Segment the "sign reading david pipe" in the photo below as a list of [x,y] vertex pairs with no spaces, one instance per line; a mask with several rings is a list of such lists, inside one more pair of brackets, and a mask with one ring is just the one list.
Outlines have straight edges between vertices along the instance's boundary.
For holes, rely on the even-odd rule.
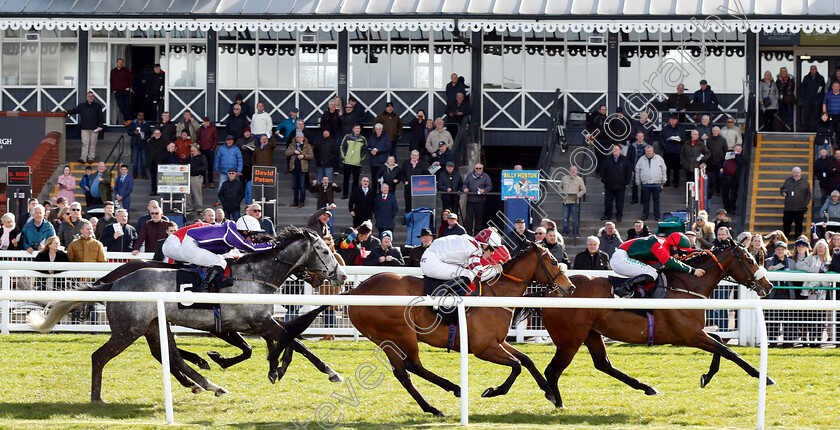
[[0,117],[0,166],[18,165],[22,165],[26,163],[38,147],[44,137],[45,123],[45,118],[39,117]]
[[177,194],[190,194],[190,176],[189,165],[171,164],[167,165],[158,165],[158,193]]
[[526,199],[534,201],[539,201],[539,171],[535,170],[502,170],[502,200],[513,199]]

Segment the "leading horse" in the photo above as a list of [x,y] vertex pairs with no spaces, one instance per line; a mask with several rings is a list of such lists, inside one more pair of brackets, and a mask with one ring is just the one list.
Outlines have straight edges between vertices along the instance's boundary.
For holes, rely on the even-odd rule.
[[[615,340],[636,344],[668,344],[700,348],[714,354],[709,372],[701,376],[701,387],[705,386],[719,369],[720,358],[724,357],[734,362],[751,376],[758,377],[760,372],[723,343],[717,334],[704,332],[705,311],[701,309],[653,309],[655,328],[650,339],[648,318],[629,311],[618,309],[573,309],[543,308],[542,313],[543,323],[557,348],[553,358],[545,370],[545,375],[553,393],[556,407],[563,407],[558,385],[559,377],[569,364],[582,344],[586,345],[597,369],[649,395],[658,394],[657,390],[613,367],[608,357],[602,335]],[[765,277],[766,271],[745,248],[737,244],[731,238],[723,246],[709,251],[696,252],[682,260],[685,264],[707,271],[703,277],[667,271],[667,298],[708,298],[722,279],[729,278],[755,291],[762,297],[773,287]],[[579,275],[569,277],[577,288],[571,297],[586,298],[613,298],[612,287],[608,279]],[[774,383],[768,378],[768,384]]]
[[[438,416],[444,415],[421,395],[412,382],[408,371],[460,397],[460,387],[423,367],[419,357],[418,343],[423,342],[438,348],[448,348],[449,326],[440,323],[440,317],[427,306],[348,306],[350,320],[360,332],[384,351],[390,361],[395,376],[425,412]],[[528,369],[548,399],[553,399],[545,380],[530,358],[506,342],[513,310],[509,308],[481,307],[467,310],[467,320],[469,339],[468,351],[480,359],[511,367],[511,373],[500,387],[485,389],[482,397],[493,397],[507,393],[524,366]],[[481,296],[521,297],[532,283],[537,283],[547,290],[554,291],[561,295],[568,295],[575,288],[564,273],[566,267],[560,263],[542,246],[532,243],[527,249],[503,265],[502,275],[493,282],[487,282],[481,288]],[[370,277],[346,295],[389,295],[423,297],[424,293],[422,278],[380,272]],[[289,325],[268,358],[276,357],[290,340],[302,333],[327,306],[322,306],[288,323]],[[452,349],[460,352],[461,346],[456,335]]]
[[[273,251],[246,255],[230,263],[232,285],[221,289],[225,293],[256,294],[273,294],[290,273],[302,267],[341,286],[347,278],[323,240],[309,230],[288,227],[274,239],[278,243]],[[153,356],[160,361],[160,341],[168,341],[173,376],[183,385],[196,393],[205,390],[213,391],[218,397],[228,391],[209,381],[185,363],[175,345],[171,329],[167,329],[167,339],[160,339],[157,327],[157,308],[154,302],[107,302],[106,312],[111,330],[111,338],[92,354],[92,378],[91,401],[101,401],[102,371],[105,365],[140,337],[145,336]],[[258,335],[264,338],[276,340],[286,331],[271,317],[274,305],[233,304],[221,304],[221,322],[226,330]],[[90,285],[79,290],[90,291],[165,292],[176,291],[176,270],[151,268],[138,270],[109,284]],[[216,323],[213,309],[179,309],[178,303],[165,303],[166,318],[169,323],[205,331],[213,331]],[[49,302],[45,311],[32,311],[28,317],[30,324],[39,331],[48,331],[79,302],[59,302]]]

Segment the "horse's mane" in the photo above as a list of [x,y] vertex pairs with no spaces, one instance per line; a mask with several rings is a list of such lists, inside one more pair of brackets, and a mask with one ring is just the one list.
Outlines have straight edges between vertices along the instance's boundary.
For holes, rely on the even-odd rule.
[[[249,236],[250,241],[254,243],[264,243],[272,241],[277,242],[277,248],[285,248],[289,243],[302,238],[306,238],[308,234],[306,230],[290,225],[283,228],[278,234],[274,235],[263,233],[257,233]],[[240,257],[229,262],[232,264],[243,264],[250,263],[257,259],[262,258],[262,253],[248,253]]]
[[[703,261],[709,257],[708,253],[699,251],[691,254],[679,261],[689,265],[695,264],[699,261]],[[710,251],[712,252],[725,250],[737,246],[737,244],[731,237],[719,246],[713,247]]]
[[519,259],[529,252],[533,247],[533,245],[537,245],[531,241],[526,242],[529,246],[522,249],[514,256],[508,261],[503,263],[502,266],[503,271],[506,271],[512,267],[518,259]]

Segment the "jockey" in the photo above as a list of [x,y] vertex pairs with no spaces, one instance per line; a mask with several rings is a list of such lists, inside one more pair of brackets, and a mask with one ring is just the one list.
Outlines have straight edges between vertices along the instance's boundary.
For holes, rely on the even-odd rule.
[[165,240],[162,247],[162,251],[165,257],[169,259],[168,263],[176,263],[186,261],[188,260],[181,256],[181,246],[187,231],[191,229],[211,225],[197,220],[194,224],[180,228],[168,237]]
[[689,240],[683,233],[675,232],[663,240],[654,236],[641,237],[624,242],[616,249],[610,260],[611,267],[618,274],[631,277],[613,291],[617,296],[624,297],[632,295],[637,288],[656,281],[658,286],[664,286],[664,278],[650,265],[658,263],[662,264],[664,268],[683,273],[690,273],[699,278],[705,274],[704,270],[691,267],[673,258],[676,253],[694,251],[690,244]]
[[421,259],[420,266],[423,273],[426,277],[448,281],[443,285],[454,291],[466,289],[477,275],[482,280],[490,279],[498,274],[499,269],[492,265],[482,265],[481,258],[491,258],[494,251],[502,245],[501,235],[493,229],[488,228],[481,231],[473,238],[468,235],[450,235],[435,240],[424,253]]
[[244,215],[236,222],[227,220],[221,223],[188,230],[181,245],[180,255],[186,262],[200,266],[210,267],[203,279],[204,283],[209,285],[216,277],[223,273],[227,265],[226,259],[221,256],[235,248],[241,251],[250,252],[268,252],[276,246],[274,242],[254,244],[248,240],[251,234],[263,231],[260,222],[255,218],[249,215]]

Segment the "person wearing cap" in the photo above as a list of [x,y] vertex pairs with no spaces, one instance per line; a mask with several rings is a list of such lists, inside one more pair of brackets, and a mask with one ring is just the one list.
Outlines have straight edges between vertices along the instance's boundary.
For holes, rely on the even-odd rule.
[[[437,171],[437,188],[439,192],[456,193],[463,189],[463,182],[460,174],[455,169],[454,161],[446,161],[444,169]],[[447,209],[455,213],[460,213],[460,196],[457,194],[441,194],[442,209]]]
[[671,270],[681,273],[689,273],[701,278],[705,273],[704,269],[694,268],[674,258],[674,255],[693,251],[688,238],[683,233],[675,232],[664,239],[653,236],[649,236],[630,240],[623,243],[616,249],[610,259],[610,265],[615,272],[621,275],[630,277],[623,283],[614,289],[614,293],[620,297],[637,296],[644,296],[652,289],[654,281],[658,287],[664,287],[664,276],[650,265],[658,263],[665,269]]
[[690,230],[686,232],[685,231],[685,236],[688,238],[692,248],[695,249],[700,250],[701,248],[697,242],[697,237],[698,237],[696,232]]
[[298,118],[299,112],[298,108],[291,108],[289,111],[289,116],[277,126],[276,133],[280,139],[287,139],[290,134],[295,130]]
[[365,259],[363,265],[368,266],[394,266],[396,267],[405,265],[399,248],[392,246],[393,234],[390,230],[386,230],[381,233],[381,242],[380,246],[373,249]]
[[227,180],[220,186],[218,197],[225,212],[229,215],[231,219],[238,219],[240,216],[240,210],[241,204],[244,198],[245,190],[242,181],[238,179],[237,171],[231,167],[227,172]]
[[468,234],[477,234],[484,224],[484,207],[486,199],[485,193],[492,191],[493,187],[492,183],[488,175],[484,171],[484,165],[480,163],[476,163],[474,167],[474,171],[469,173],[465,178],[462,191],[467,194],[465,227],[467,230]]
[[314,231],[321,237],[323,237],[330,234],[330,230],[329,223],[332,216],[332,211],[336,208],[335,204],[331,203],[326,206],[322,207],[314,212],[309,218],[307,222],[307,228]]
[[686,87],[682,84],[678,84],[676,88],[676,92],[668,97],[666,105],[667,109],[671,110],[672,109],[678,111],[685,111],[688,107],[691,102],[691,98],[686,94],[684,92]]
[[374,126],[377,124],[382,124],[384,131],[390,139],[392,145],[388,155],[396,155],[396,143],[402,133],[402,123],[399,115],[394,112],[394,107],[393,103],[389,101],[386,104],[385,110],[376,116],[374,120]]
[[449,149],[449,145],[444,141],[440,141],[438,144],[438,150],[433,153],[430,160],[432,165],[441,167],[445,166],[448,162],[454,162],[454,154]]
[[[429,162],[432,164],[438,161],[435,156],[435,152],[440,149],[440,142],[446,143],[447,147],[451,147],[453,144],[453,139],[451,133],[444,128],[444,120],[441,118],[437,118],[434,123],[435,125],[435,129],[429,132],[425,146],[430,158]],[[445,165],[445,162],[438,164],[441,165]]]
[[342,107],[338,107],[341,111],[340,116],[341,128],[341,132],[340,136],[344,136],[353,133],[353,126],[360,123],[364,112],[357,112],[354,108],[354,106],[360,106],[352,104],[348,100],[348,103]]
[[743,144],[743,139],[740,126],[739,126],[734,118],[728,117],[726,121],[725,127],[721,128],[720,135],[723,136],[726,141],[728,150],[733,150],[735,146],[739,144]]
[[395,225],[395,218],[399,210],[397,201],[394,193],[390,192],[391,188],[389,184],[383,183],[380,187],[380,194],[376,197],[374,209],[374,216],[376,220],[375,224],[380,234],[386,230],[393,230]]
[[726,209],[721,208],[716,211],[715,226],[715,232],[721,227],[726,227],[731,233],[732,227],[731,222],[731,218],[727,216],[728,214]]
[[442,233],[439,237],[444,237],[452,235],[463,235],[467,234],[465,228],[458,223],[458,215],[455,213],[450,213],[447,215],[446,222],[447,224]]
[[[782,330],[782,323],[773,321],[779,321],[785,317],[783,313],[788,311],[772,310],[764,311],[766,320],[770,321],[767,325],[767,336],[770,346],[787,347],[793,346],[791,343],[785,344],[775,343],[782,332],[784,341],[790,342],[795,339],[794,330]],[[773,255],[765,260],[764,267],[769,271],[784,271],[795,270],[796,264],[794,260],[790,258],[786,242],[781,241],[777,241],[773,247]],[[769,294],[763,299],[792,300],[796,299],[796,290],[784,288],[789,283],[785,281],[775,281]]]
[[667,169],[667,180],[664,187],[671,185],[676,188],[679,184],[680,170],[680,153],[685,137],[685,130],[682,125],[678,124],[678,116],[675,114],[671,114],[668,120],[668,124],[663,127],[660,133],[660,140],[663,151],[663,156]]
[[308,187],[308,180],[310,168],[310,163],[314,158],[312,147],[308,139],[302,134],[296,134],[293,142],[289,143],[285,151],[285,155],[291,158],[288,164],[288,169],[292,176],[293,203],[289,206],[294,207],[305,207],[306,191]]
[[712,249],[712,243],[715,239],[715,228],[713,224],[708,221],[708,214],[704,211],[701,210],[696,219],[695,223],[691,226],[691,230],[696,234],[696,240],[699,244],[701,249]]
[[180,248],[180,256],[188,263],[209,268],[202,280],[209,286],[216,277],[222,274],[227,266],[227,261],[222,255],[236,249],[245,252],[265,252],[270,251],[277,245],[272,241],[261,243],[252,243],[254,234],[263,232],[258,220],[246,215],[235,222],[231,221],[226,221],[220,224],[203,226],[187,230]]
[[700,103],[705,106],[704,111],[716,111],[718,108],[719,102],[717,97],[705,79],[704,79],[699,82],[701,88],[695,92],[691,103]]
[[536,241],[534,232],[527,228],[525,219],[521,218],[517,218],[514,222],[514,228],[505,235],[505,242],[510,249],[513,256],[517,255],[522,251],[528,248],[530,242]]
[[56,206],[50,209],[46,216],[48,221],[52,223],[57,219],[62,210],[66,207],[68,203],[65,197],[60,196],[56,198]]
[[[219,147],[216,153],[214,168],[216,172],[219,172],[219,195],[221,192],[221,187],[228,178],[227,172],[232,169],[236,172],[242,172],[243,164],[242,154],[239,148],[234,145],[235,137],[230,134],[226,136],[225,145]],[[221,199],[214,204],[217,206],[221,205]]]
[[803,231],[803,220],[808,207],[811,203],[811,189],[808,180],[802,177],[802,173],[799,167],[792,168],[792,176],[786,179],[784,183],[780,188],[780,193],[784,198],[783,225],[783,231],[786,235],[790,234],[792,224],[795,224],[794,233],[794,237],[800,236]]
[[420,267],[420,260],[425,252],[435,239],[435,236],[429,228],[423,228],[417,238],[420,238],[421,244],[412,248],[409,253],[409,258],[407,266],[412,267]]
[[263,135],[267,136],[270,135],[273,128],[273,124],[272,119],[269,113],[265,112],[265,108],[264,103],[260,102],[256,104],[256,112],[251,117],[250,127],[255,140],[258,140]]
[[[341,199],[347,198],[347,191],[357,189],[362,163],[369,154],[367,139],[361,135],[361,124],[353,125],[351,133],[344,136],[340,146],[340,154],[344,164],[343,168],[344,172],[343,186],[344,194]],[[352,176],[352,185],[350,180]]]

